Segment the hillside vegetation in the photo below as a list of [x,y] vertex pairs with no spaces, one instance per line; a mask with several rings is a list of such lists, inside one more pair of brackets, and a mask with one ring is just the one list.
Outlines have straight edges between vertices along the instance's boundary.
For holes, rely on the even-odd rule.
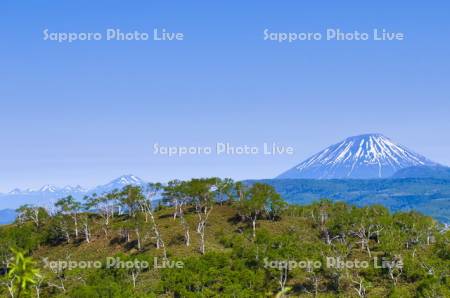
[[[260,183],[248,185],[226,179],[210,178],[171,182],[167,185],[151,184],[146,188],[131,186],[105,194],[86,197],[82,204],[69,196],[58,201],[52,211],[34,206],[23,206],[18,210],[19,216],[15,224],[0,227],[0,297],[274,297],[450,297],[450,232],[433,219],[415,212],[391,214],[386,208],[377,205],[360,208],[343,203],[325,200],[302,206],[288,205],[271,185]],[[156,206],[151,205],[162,195],[163,200]]]

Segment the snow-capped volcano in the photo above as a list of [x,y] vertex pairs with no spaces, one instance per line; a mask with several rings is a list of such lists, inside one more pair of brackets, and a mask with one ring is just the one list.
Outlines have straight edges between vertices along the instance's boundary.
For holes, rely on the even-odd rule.
[[41,192],[55,192],[59,189],[57,187],[53,185],[48,184],[46,185],[45,185],[38,190]]
[[437,164],[426,158],[409,150],[405,147],[395,143],[390,139],[381,134],[365,134],[362,135],[350,137],[341,142],[331,146],[314,155],[293,168],[283,173],[277,177],[278,179],[291,178],[326,179],[357,179],[386,178],[391,176],[396,172],[401,169],[414,166],[433,165]]
[[113,180],[107,184],[95,187],[88,192],[92,193],[103,194],[101,193],[109,192],[116,189],[119,190],[128,185],[141,186],[145,186],[146,182],[140,178],[133,175],[123,175]]

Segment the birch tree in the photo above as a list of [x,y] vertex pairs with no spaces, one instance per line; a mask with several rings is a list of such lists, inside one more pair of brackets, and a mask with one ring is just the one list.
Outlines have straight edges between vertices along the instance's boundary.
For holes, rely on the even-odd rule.
[[263,213],[268,213],[275,209],[278,210],[281,206],[285,204],[279,195],[272,186],[265,184],[260,183],[256,183],[249,189],[248,196],[245,196],[243,201],[241,202],[240,207],[243,215],[247,217],[251,221],[252,225],[252,232],[253,238],[256,238],[256,227],[257,219],[262,216]]
[[190,180],[185,190],[189,195],[192,199],[198,219],[197,227],[196,231],[200,237],[200,245],[199,249],[201,254],[205,254],[206,250],[206,245],[205,234],[207,222],[210,215],[213,209],[215,202],[215,197],[214,195],[216,179],[212,178],[207,179],[194,179]]
[[19,223],[23,223],[26,221],[32,221],[36,228],[39,229],[42,224],[42,221],[49,216],[47,211],[44,208],[27,204],[23,205],[16,210],[17,214],[17,219]]
[[183,182],[175,180],[168,183],[168,184],[164,189],[163,197],[163,201],[170,204],[174,206],[175,209],[173,218],[175,219],[178,217],[183,228],[185,245],[190,247],[190,228],[188,223],[185,217],[185,207],[193,201],[191,197],[190,188],[190,184],[187,182]]
[[58,208],[60,213],[70,216],[72,218],[74,225],[75,238],[78,238],[79,234],[79,213],[81,209],[81,203],[75,200],[72,196],[68,196],[59,200],[55,203],[55,207],[57,207]]

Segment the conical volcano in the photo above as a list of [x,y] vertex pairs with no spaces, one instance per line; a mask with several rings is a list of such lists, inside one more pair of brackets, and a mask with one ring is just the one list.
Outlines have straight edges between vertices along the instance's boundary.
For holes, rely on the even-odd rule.
[[391,176],[396,172],[401,169],[414,166],[431,166],[438,165],[425,157],[414,152],[401,145],[397,144],[382,134],[365,134],[348,138],[323,150],[307,159],[293,168],[283,173],[276,178],[281,179],[287,179],[291,178],[304,179],[359,179],[386,178]]

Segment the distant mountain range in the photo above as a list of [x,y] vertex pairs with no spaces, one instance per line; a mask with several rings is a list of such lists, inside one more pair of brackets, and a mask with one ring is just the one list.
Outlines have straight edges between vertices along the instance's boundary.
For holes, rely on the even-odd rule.
[[395,142],[381,134],[365,134],[348,138],[323,150],[302,162],[302,163],[276,177],[278,179],[363,179],[388,178],[392,176],[400,170],[412,167],[436,167],[440,165],[418,154]]
[[80,186],[71,187],[73,186],[58,187],[53,185],[45,185],[38,189],[28,189],[22,190],[18,189],[14,189],[8,193],[4,194],[0,194],[0,209],[16,209],[22,205],[27,204],[37,205],[47,207],[52,206],[57,199],[71,195],[79,199],[86,195],[89,195],[95,193],[100,194],[109,192],[115,189],[121,189],[127,185],[134,185],[143,186],[147,183],[145,181],[133,175],[123,175],[106,184],[95,187],[91,189],[85,189]]
[[22,195],[43,194],[59,194],[63,195],[67,194],[67,195],[71,194],[82,193],[86,192],[86,190],[80,186],[71,187],[73,186],[58,187],[53,185],[52,185],[48,184],[41,187],[42,188],[34,189],[30,188],[23,190],[16,188],[11,191],[8,193],[2,195]]

